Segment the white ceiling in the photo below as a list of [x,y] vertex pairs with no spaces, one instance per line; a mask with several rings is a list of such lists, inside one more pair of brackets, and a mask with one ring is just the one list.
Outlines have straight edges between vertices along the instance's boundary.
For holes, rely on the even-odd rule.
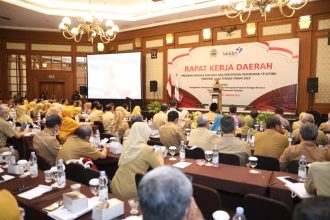
[[169,0],[154,2],[151,0],[91,0],[91,7],[89,7],[89,0],[0,0],[0,16],[8,18],[13,17],[12,21],[0,18],[0,28],[22,29],[29,30],[58,31],[58,26],[64,16],[70,16],[73,23],[76,21],[75,17],[82,17],[90,13],[103,19],[112,19],[120,27],[120,31],[125,31],[160,25],[221,15],[220,13],[219,0]]

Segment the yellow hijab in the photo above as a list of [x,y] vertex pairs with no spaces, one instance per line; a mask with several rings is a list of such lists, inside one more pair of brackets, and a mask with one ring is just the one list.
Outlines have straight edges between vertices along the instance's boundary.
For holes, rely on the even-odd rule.
[[3,220],[19,220],[20,218],[20,212],[18,204],[15,198],[10,192],[5,189],[1,190],[0,191],[0,212],[1,214],[0,219]]
[[131,114],[131,116],[137,115],[141,115],[141,110],[140,106],[135,106]]
[[67,138],[70,134],[71,136],[79,126],[79,123],[76,121],[72,119],[73,113],[73,107],[71,106],[67,106],[63,108],[62,112],[62,116],[63,118],[62,123],[59,134],[59,139],[60,139],[63,144]]
[[23,123],[28,123],[33,124],[33,120],[31,118],[26,112],[26,107],[23,105],[19,105],[17,108],[16,113],[17,117],[16,121],[22,124]]

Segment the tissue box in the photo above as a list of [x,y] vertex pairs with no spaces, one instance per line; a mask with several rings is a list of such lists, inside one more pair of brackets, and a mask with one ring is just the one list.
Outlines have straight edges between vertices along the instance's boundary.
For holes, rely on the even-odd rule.
[[122,145],[118,142],[111,142],[109,146],[110,153],[111,152],[115,154],[120,154],[122,151]]
[[11,174],[17,174],[18,175],[23,173],[20,173],[20,169],[19,165],[9,165],[8,168],[8,173]]
[[95,206],[93,209],[92,215],[92,219],[97,220],[102,220],[111,219],[115,218],[124,214],[124,202],[121,201],[115,198],[111,199],[106,202],[108,203],[106,208],[102,208],[98,206]]
[[87,209],[88,205],[88,201],[87,197],[79,192],[71,192],[63,194],[63,203],[65,208],[72,212],[78,212]]

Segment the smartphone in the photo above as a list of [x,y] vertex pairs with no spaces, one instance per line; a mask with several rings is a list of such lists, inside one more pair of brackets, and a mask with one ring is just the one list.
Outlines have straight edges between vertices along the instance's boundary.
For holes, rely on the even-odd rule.
[[299,181],[295,179],[294,179],[291,177],[285,177],[284,179],[292,183],[296,183]]
[[27,186],[23,185],[23,186],[17,188],[13,190],[12,191],[13,194],[17,194],[28,190],[32,188],[32,186]]
[[58,208],[62,206],[63,205],[63,201],[62,200],[58,200],[60,201],[57,201],[48,206],[42,209],[45,210],[43,211],[49,212],[53,211]]

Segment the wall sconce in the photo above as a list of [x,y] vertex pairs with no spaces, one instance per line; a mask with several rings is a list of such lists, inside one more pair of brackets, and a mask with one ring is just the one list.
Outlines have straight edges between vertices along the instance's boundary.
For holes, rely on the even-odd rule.
[[173,34],[171,33],[167,34],[166,35],[166,44],[172,44],[174,39],[173,36]]
[[45,68],[47,68],[48,64],[46,63],[42,63],[42,67]]
[[248,23],[246,26],[246,30],[248,35],[254,35],[256,32],[256,24],[254,23]]
[[311,16],[309,15],[305,15],[307,16],[300,16],[299,21],[299,25],[300,29],[308,29],[310,27],[311,21]]
[[136,38],[135,37],[134,42],[136,48],[141,48],[142,47],[142,43],[141,38]]
[[211,34],[211,29],[210,28],[207,28],[203,29],[203,39],[206,40],[210,40],[211,38],[212,32]]
[[235,30],[237,30],[237,27],[235,26],[228,26],[226,27],[221,27],[221,30],[224,32],[226,32],[228,37],[230,37]]
[[104,44],[102,43],[98,43],[97,46],[98,51],[100,52],[104,51]]

